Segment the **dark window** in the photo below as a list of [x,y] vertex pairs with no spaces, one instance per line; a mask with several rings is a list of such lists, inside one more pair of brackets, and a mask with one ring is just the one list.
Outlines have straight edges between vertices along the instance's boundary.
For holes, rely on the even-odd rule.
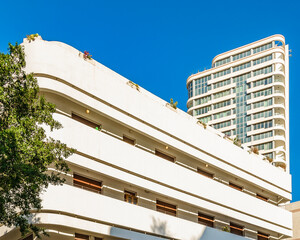
[[76,233],[75,234],[75,240],[89,240],[89,236],[87,235]]
[[198,215],[198,223],[211,227],[213,227],[214,223],[214,217],[204,214],[199,212]]
[[237,185],[230,182],[229,181],[229,186],[240,191],[244,190],[243,189],[243,187]]
[[97,124],[88,120],[73,113],[72,114],[72,119],[73,119],[86,125],[93,128],[101,130],[99,129],[101,129],[101,125],[99,124]]
[[230,232],[237,235],[243,236],[244,234],[244,227],[233,223],[231,221],[230,223]]
[[103,240],[103,238],[95,237],[94,236],[94,240]]
[[210,178],[213,178],[214,176],[214,174],[207,172],[199,168],[197,168],[197,172],[200,173],[200,174]]
[[155,150],[155,155],[159,156],[159,157],[163,158],[172,162],[175,162],[175,158],[164,153],[163,153],[160,151],[156,149]]
[[256,197],[264,201],[268,201],[268,198],[261,195],[260,194],[256,194]]
[[22,239],[23,240],[33,240],[33,234],[30,234],[30,235]]
[[73,179],[73,184],[74,186],[99,193],[101,193],[102,183],[101,181],[98,181],[87,178],[76,174],[74,174]]
[[168,203],[162,202],[164,201],[157,200],[156,203],[156,210],[160,212],[168,214],[174,216],[176,216],[176,206]]
[[123,136],[123,141],[129,144],[134,145],[135,144],[135,140],[132,139],[125,136]]
[[128,191],[125,190],[124,193],[124,201],[125,201],[129,203],[137,205],[137,199],[138,201],[136,194],[136,193]]
[[257,240],[268,240],[269,239],[269,235],[261,232],[258,232],[257,235]]

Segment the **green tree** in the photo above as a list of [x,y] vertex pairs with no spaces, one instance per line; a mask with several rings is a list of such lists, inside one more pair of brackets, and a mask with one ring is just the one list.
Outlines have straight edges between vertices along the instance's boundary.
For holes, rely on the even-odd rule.
[[[53,119],[52,115],[55,111],[55,106],[46,101],[44,97],[39,95],[39,89],[37,81],[32,74],[26,74],[24,70],[25,64],[25,54],[22,46],[9,44],[9,54],[0,53],[0,225],[13,226],[19,227],[22,234],[23,235],[30,231],[37,233],[42,230],[33,224],[28,220],[32,215],[32,211],[38,211],[42,208],[40,195],[49,184],[62,184],[64,180],[61,174],[70,171],[64,159],[71,155],[74,150],[70,149],[64,144],[51,138],[46,136],[45,131],[41,125],[46,125],[50,127],[51,131],[62,127],[60,123]],[[47,172],[49,165],[54,167],[58,170],[49,174]]]

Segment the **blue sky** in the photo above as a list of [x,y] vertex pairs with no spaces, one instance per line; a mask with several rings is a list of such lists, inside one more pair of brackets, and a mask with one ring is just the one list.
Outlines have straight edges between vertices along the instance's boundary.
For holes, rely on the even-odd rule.
[[300,166],[298,159],[298,134],[300,137],[300,129],[298,125],[298,119],[300,115],[299,100],[297,93],[300,88],[300,73],[297,67],[300,63],[299,55],[300,45],[300,1],[255,0],[251,1],[187,1],[164,0],[140,1],[123,0],[117,1],[77,1],[73,0],[31,1],[1,1],[0,6],[1,11],[0,34],[0,52],[6,51],[8,42],[21,42],[26,35],[38,32],[45,40],[54,41],[62,41],[82,51],[87,50],[92,54],[94,59],[133,81],[167,101],[171,98],[179,102],[178,107],[186,111],[187,96],[186,80],[189,75],[210,67],[212,58],[218,54],[274,34],[283,34],[292,51],[292,56],[290,60],[290,128],[291,172],[293,180],[293,201],[300,201]]

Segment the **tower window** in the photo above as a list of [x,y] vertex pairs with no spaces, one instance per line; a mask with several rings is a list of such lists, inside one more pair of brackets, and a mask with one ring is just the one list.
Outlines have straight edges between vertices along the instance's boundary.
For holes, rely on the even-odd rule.
[[137,205],[138,197],[137,199],[136,193],[128,191],[125,190],[124,193],[124,201],[125,201],[132,204]]

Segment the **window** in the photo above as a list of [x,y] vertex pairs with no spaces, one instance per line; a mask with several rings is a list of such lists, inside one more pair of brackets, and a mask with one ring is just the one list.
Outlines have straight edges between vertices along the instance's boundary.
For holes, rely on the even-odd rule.
[[268,66],[268,67],[263,68],[253,71],[253,76],[257,76],[263,74],[267,74],[272,72],[272,66]]
[[211,75],[207,75],[209,76],[202,77],[198,79],[195,80],[195,94],[194,96],[200,95],[205,93],[210,90],[211,90],[211,85],[208,85],[207,81],[211,79]]
[[211,100],[211,96],[209,95],[210,96],[203,97],[195,100],[195,106],[198,105],[200,105],[206,103]]
[[253,51],[254,54],[268,49],[272,48],[272,43],[270,43],[254,48]]
[[269,111],[265,111],[257,113],[256,112],[253,116],[253,119],[265,118],[269,117],[273,115],[272,110],[267,110]]
[[256,130],[261,129],[270,128],[274,125],[273,124],[272,120],[268,121],[267,121],[259,123],[253,125],[253,129]]
[[227,111],[221,112],[213,115],[215,120],[216,119],[222,118],[228,116],[232,115],[231,114],[231,110],[229,110]]
[[88,120],[73,113],[72,114],[72,119],[73,119],[86,125],[93,128],[97,129],[101,129],[101,125],[99,124],[97,124]]
[[229,89],[227,90],[213,94],[214,99],[226,96],[231,94],[231,89]]
[[76,174],[74,174],[73,179],[73,185],[77,187],[82,188],[87,190],[92,191],[99,193],[101,193],[102,183],[101,181],[98,181],[87,178]]
[[268,198],[261,195],[260,194],[256,194],[256,197],[264,201],[268,201]]
[[21,239],[23,240],[33,240],[33,234],[30,234],[30,235],[24,238]]
[[259,134],[254,135],[253,138],[254,141],[262,139],[268,138],[273,136],[273,132],[272,131],[268,131],[270,132],[267,132]]
[[138,197],[137,199],[136,193],[125,190],[124,191],[124,201],[132,204],[137,205]]
[[95,237],[94,236],[94,240],[103,240],[103,238]]
[[229,186],[240,191],[244,190],[243,189],[243,187],[235,184],[231,182],[229,182]]
[[231,121],[229,121],[231,120],[227,121],[215,124],[212,126],[216,129],[218,129],[230,126],[231,125]]
[[230,68],[227,69],[213,74],[214,78],[220,77],[231,73],[231,72]]
[[229,62],[230,62],[230,57],[227,57],[227,58],[220,60],[219,60],[214,63],[214,67],[220,66]]
[[135,140],[127,137],[123,135],[123,141],[129,144],[134,145],[135,145]]
[[194,110],[194,116],[197,115],[205,114],[206,113],[211,110],[211,106],[207,106],[205,107],[204,107]]
[[214,109],[217,109],[222,107],[229,106],[231,104],[231,100],[230,99],[228,100],[214,104]]
[[199,168],[197,168],[197,172],[202,175],[206,176],[206,177],[214,179],[213,178],[214,174],[207,172]]
[[193,81],[189,83],[188,88],[188,95],[189,99],[191,97],[193,97]]
[[163,153],[160,151],[156,149],[155,150],[155,155],[156,155],[162,158],[172,162],[175,162],[175,157],[170,156],[164,153]]
[[251,66],[251,63],[249,62],[242,64],[235,67],[233,67],[233,72],[234,72],[245,69]]
[[267,61],[272,60],[272,55],[269,55],[255,60],[253,61],[253,65],[256,65]]
[[233,78],[233,82],[235,83],[236,82],[244,82],[249,78],[251,77],[251,73],[245,73],[247,74],[240,75]]
[[160,212],[174,216],[176,216],[176,209],[177,209],[176,205],[174,205],[158,200],[156,200],[156,210]]
[[213,87],[214,89],[224,86],[229,85],[231,83],[231,79],[226,79],[228,80],[225,80],[218,82],[214,84],[213,83]]
[[214,217],[198,212],[198,223],[205,225],[205,226],[214,227]]
[[233,55],[233,61],[243,58],[247,56],[251,55],[251,50],[249,50],[235,55]]
[[273,104],[272,98],[268,99],[263,101],[257,102],[253,104],[253,109],[261,107],[265,107],[269,106]]
[[269,150],[273,148],[273,142],[267,142],[269,143],[265,143],[254,146],[255,147],[259,149],[257,150]]
[[198,118],[198,120],[204,123],[207,123],[212,120],[212,117],[211,116],[207,116],[207,117]]
[[257,236],[257,240],[268,240],[269,239],[269,235],[258,231]]
[[75,234],[75,240],[89,240],[89,236],[87,235],[76,233]]
[[244,227],[231,222],[230,223],[230,232],[237,235],[243,236],[244,234]]
[[254,98],[262,96],[267,96],[271,94],[272,94],[272,88],[267,88],[269,89],[266,89],[259,91],[253,93],[253,96]]
[[272,83],[272,77],[268,77],[268,78],[263,79],[255,81],[254,83],[253,81],[253,87],[264,85],[266,85]]

